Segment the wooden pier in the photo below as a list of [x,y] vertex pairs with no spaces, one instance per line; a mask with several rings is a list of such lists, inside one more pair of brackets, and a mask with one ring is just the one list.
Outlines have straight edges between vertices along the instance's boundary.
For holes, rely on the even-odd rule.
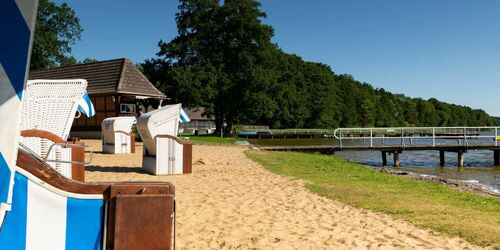
[[393,154],[394,166],[398,167],[400,164],[400,155],[405,151],[439,151],[439,158],[440,166],[445,166],[445,152],[450,152],[457,153],[457,162],[459,167],[463,167],[465,160],[465,153],[470,150],[490,150],[494,152],[493,162],[495,166],[500,166],[500,146],[482,145],[467,146],[459,145],[438,145],[434,146],[418,145],[407,146],[403,147],[399,146],[386,146],[382,145],[378,146],[357,146],[341,147],[337,145],[306,145],[302,146],[261,146],[259,149],[271,151],[287,151],[310,152],[318,152],[324,154],[333,154],[338,151],[381,151],[382,165],[387,166],[387,154]]
[[[338,151],[381,151],[382,165],[387,166],[387,154],[392,154],[393,158],[394,166],[398,167],[400,164],[400,155],[405,151],[439,151],[439,162],[441,166],[445,166],[445,152],[452,152],[457,154],[457,165],[463,168],[465,160],[465,153],[470,150],[490,150],[494,152],[493,162],[495,166],[500,165],[500,138],[498,135],[499,127],[423,127],[419,128],[359,128],[337,129],[332,140],[332,145],[325,145],[277,146],[265,146],[259,147],[264,150],[280,151],[319,152],[325,154],[333,154]],[[392,139],[392,142],[388,142],[387,139]],[[395,134],[399,137],[389,136]],[[420,143],[412,143],[417,140]]]

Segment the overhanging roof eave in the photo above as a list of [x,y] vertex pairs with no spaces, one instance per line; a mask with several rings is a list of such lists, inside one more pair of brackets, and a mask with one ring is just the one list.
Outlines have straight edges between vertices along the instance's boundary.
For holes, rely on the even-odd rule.
[[161,95],[149,94],[133,92],[119,91],[117,91],[116,94],[132,95],[137,96],[144,96],[152,98],[163,99],[167,99],[169,98],[165,95]]

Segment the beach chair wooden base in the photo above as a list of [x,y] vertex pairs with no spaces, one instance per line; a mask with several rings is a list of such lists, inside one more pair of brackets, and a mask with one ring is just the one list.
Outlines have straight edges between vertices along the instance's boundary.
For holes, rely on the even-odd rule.
[[[46,191],[35,193],[28,193],[29,197],[45,193],[57,200],[68,198],[68,204],[54,208],[62,211],[51,211],[51,214],[62,214],[64,218],[77,218],[84,223],[82,227],[89,226],[96,230],[89,230],[79,227],[78,234],[63,234],[48,237],[55,241],[68,242],[77,241],[82,249],[147,249],[172,249],[175,242],[174,228],[175,220],[175,189],[172,183],[158,182],[90,183],[83,183],[66,179],[41,160],[23,150],[19,150],[17,160],[18,170],[16,174],[29,182],[28,187],[36,185]],[[38,222],[44,218],[34,218],[34,223],[29,216],[27,221],[15,221],[17,217],[7,213],[6,223],[2,229],[6,234],[10,231],[17,232],[15,228],[4,228],[13,225],[21,227]],[[21,189],[15,189],[15,195],[21,197],[27,195],[19,193]],[[46,232],[48,236],[53,226],[48,223]],[[69,220],[67,227],[74,227],[79,225],[70,224]],[[44,197],[38,197],[37,200],[44,200]],[[24,209],[18,205],[15,209]],[[89,225],[89,221],[97,222]],[[42,239],[44,235],[36,235]]]
[[136,135],[127,133],[120,131],[116,132],[114,137],[115,139],[113,143],[103,141],[102,147],[102,151],[103,153],[112,154],[124,154],[135,153],[135,136]]
[[182,141],[177,137],[170,135],[157,135],[155,138],[157,155],[152,155],[144,148],[143,160],[142,167],[143,171],[156,175],[163,175],[178,174],[191,173],[192,165],[192,145],[190,142]]

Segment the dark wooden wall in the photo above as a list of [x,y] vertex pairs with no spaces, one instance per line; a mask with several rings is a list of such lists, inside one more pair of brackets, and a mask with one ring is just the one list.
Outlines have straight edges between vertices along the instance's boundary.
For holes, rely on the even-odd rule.
[[118,99],[116,95],[113,101],[113,95],[89,95],[96,111],[96,116],[89,118],[82,114],[79,118],[74,120],[72,130],[75,131],[101,131],[101,124],[104,119],[108,117],[114,117],[119,116],[119,110]]

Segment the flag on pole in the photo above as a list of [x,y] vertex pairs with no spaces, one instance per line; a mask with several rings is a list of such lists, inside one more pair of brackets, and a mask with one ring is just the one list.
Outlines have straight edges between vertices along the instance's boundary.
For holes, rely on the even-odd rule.
[[89,96],[87,92],[85,92],[81,100],[79,101],[78,106],[78,110],[82,113],[86,115],[87,117],[91,117],[95,115],[96,113],[96,112]]
[[182,107],[181,106],[180,113],[180,117],[181,121],[185,123],[186,124],[187,124],[191,121],[189,117]]

